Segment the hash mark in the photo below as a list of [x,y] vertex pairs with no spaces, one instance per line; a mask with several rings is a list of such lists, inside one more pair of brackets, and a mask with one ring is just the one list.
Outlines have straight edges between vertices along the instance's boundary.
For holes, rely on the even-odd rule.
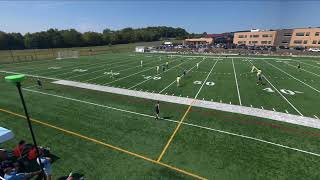
[[273,111],[275,111],[276,113],[276,111],[273,107]]
[[285,111],[288,115],[289,112],[286,110]]
[[261,106],[261,110],[262,108],[264,110],[263,106]]
[[253,107],[251,104],[249,105],[252,107]]
[[313,116],[318,119],[320,119],[315,115]]

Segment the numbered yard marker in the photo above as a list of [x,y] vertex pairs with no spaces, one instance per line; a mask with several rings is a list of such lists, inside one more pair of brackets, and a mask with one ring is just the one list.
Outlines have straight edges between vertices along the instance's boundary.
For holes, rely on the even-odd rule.
[[105,72],[102,74],[109,75],[119,75],[121,73],[115,72]]
[[[299,94],[304,93],[299,91],[294,91],[286,89],[280,89],[280,92],[287,95],[292,95]],[[271,88],[269,87],[262,90],[269,92],[270,93],[274,93],[275,91]]]
[[[209,86],[213,86],[216,84],[213,82],[206,82],[205,85]],[[202,81],[194,81],[194,84],[199,85],[203,84],[202,83]]]
[[54,69],[52,70],[61,69],[61,67],[57,67],[55,66],[53,67],[48,67],[48,69]]
[[142,75],[143,78],[147,80],[150,79],[156,80],[160,80],[162,78],[158,76],[148,76]]
[[73,72],[86,72],[88,70],[84,69],[74,69]]

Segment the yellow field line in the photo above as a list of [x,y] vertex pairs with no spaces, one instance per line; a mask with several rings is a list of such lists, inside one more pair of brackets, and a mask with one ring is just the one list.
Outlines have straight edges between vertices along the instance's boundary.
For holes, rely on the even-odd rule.
[[157,162],[160,162],[163,156],[167,150],[172,141],[179,129],[182,123],[189,112],[192,106],[196,100],[195,98],[190,104],[188,108],[183,116],[179,122],[173,133],[165,146],[157,160]]
[[[101,141],[82,135],[78,133],[61,128],[32,118],[30,118],[30,120],[36,123],[61,131],[67,134],[73,135],[78,137],[104,146],[130,155],[133,156],[140,158],[158,165],[166,167],[172,170],[174,170],[178,172],[192,177],[198,179],[207,179],[205,178],[200,176],[189,172],[170,165],[160,162],[157,161],[142,155],[135,153],[129,151],[113,145],[105,143]],[[0,111],[19,117],[23,118],[27,118],[25,116],[11,111],[0,108]]]

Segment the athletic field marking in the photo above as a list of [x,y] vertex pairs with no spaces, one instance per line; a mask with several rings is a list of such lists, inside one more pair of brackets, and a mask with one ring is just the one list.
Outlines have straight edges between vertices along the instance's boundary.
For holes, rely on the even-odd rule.
[[[133,156],[161,166],[163,166],[169,169],[174,170],[178,172],[192,177],[197,179],[201,179],[202,180],[207,178],[205,178],[200,176],[184,170],[178,168],[165,163],[159,162],[152,159],[143,155],[138,154],[114,145],[106,143],[90,137],[62,128],[36,119],[30,118],[31,121],[44,126],[49,127],[51,128],[79,138],[82,139],[98,144],[102,145],[108,148]],[[25,116],[17,113],[0,108],[0,111],[10,114],[14,116],[22,118],[26,118]]]
[[[273,87],[284,100],[298,113],[302,116],[304,115],[289,101],[276,87],[270,82],[266,76],[262,75],[267,82]],[[252,63],[249,61],[251,64],[252,65],[254,66],[253,63]]]
[[314,65],[306,63],[301,61],[295,60],[293,58],[293,61],[296,61],[301,63],[304,64],[311,66],[315,68],[320,68],[319,66]]
[[153,78],[158,76],[171,70],[181,65],[182,64],[188,62],[186,61],[185,61],[181,63],[176,65],[176,66],[171,67],[171,68],[166,71],[160,73],[154,76],[152,76],[152,78],[147,79],[140,82],[134,85],[127,89],[131,89],[144,83],[152,79]]
[[237,90],[239,102],[240,105],[242,105],[241,100],[241,98],[239,90],[237,78],[234,64],[233,58],[232,57],[232,62],[234,73],[235,79]]
[[[157,93],[161,93],[171,86],[173,84],[177,81],[175,80],[170,83],[170,84],[160,91]],[[187,73],[191,71],[192,69],[196,67],[196,65],[195,65],[187,71]],[[205,60],[202,60],[196,63],[199,63],[200,66],[200,63],[204,61]],[[181,78],[184,76],[182,73]]]
[[216,60],[216,61],[209,72],[202,84],[194,98],[195,100],[197,98],[203,87],[207,81],[214,68],[219,60],[220,59]]
[[211,69],[207,76],[206,77],[202,85],[199,89],[193,100],[191,102],[188,108],[183,116],[179,122],[170,138],[165,146],[162,151],[157,160],[158,162],[161,161],[162,158],[166,152],[171,143],[181,126],[185,118],[190,111],[192,107],[192,106],[197,100],[197,98],[203,87],[213,70],[213,69],[216,65],[219,60],[218,58],[214,64]]
[[[259,108],[252,108],[244,106],[236,105],[232,105],[221,103],[206,101],[199,100],[192,106],[200,107],[208,109],[213,109],[222,111],[248,115],[270,119],[301,125],[309,127],[312,127],[320,129],[320,122],[314,118],[298,116],[299,115],[287,114],[278,112],[274,112],[270,110],[263,110]],[[67,86],[80,88],[85,89],[122,95],[135,97],[157,101],[162,101],[171,103],[187,105],[188,106],[193,99],[192,98],[176,97],[178,96],[173,97],[167,95],[143,92],[106,86],[96,85],[78,82],[63,80],[53,82],[53,83]]]
[[[295,148],[279,144],[264,140],[252,137],[239,134],[233,133],[226,131],[215,129],[212,128],[199,125],[188,123],[183,122],[182,124],[189,126],[207,130],[221,133],[248,139],[265,143],[280,147],[287,149],[289,149],[308,154],[313,155],[320,157],[320,154],[318,154],[310,152]],[[43,95],[52,96],[58,98],[64,99],[77,102],[99,107],[127,113],[141,116],[148,117],[153,120],[154,120],[155,116],[136,112],[122,109],[109,106],[90,102],[73,98],[68,97],[54,94],[46,93],[38,91],[27,89],[24,88],[24,90],[34,93]],[[166,119],[160,118],[160,120],[167,121],[173,123],[179,123],[179,121],[174,120],[170,119]]]
[[320,119],[315,115],[314,116],[316,119]]
[[307,86],[312,89],[319,93],[320,93],[320,90],[319,90],[304,82],[295,77],[283,70],[277,67],[272,64],[265,61],[264,62],[272,66],[282,72],[286,74],[292,78]]
[[[157,66],[154,66],[149,68],[148,68],[144,70],[137,72],[127,76],[120,78],[110,82],[105,83],[102,85],[106,85],[119,81],[123,79],[126,79],[127,78],[135,75],[149,70],[154,68]],[[166,63],[161,63],[163,64],[157,65],[159,66],[163,65]]]
[[189,112],[192,106],[192,105],[196,100],[194,99],[190,104],[188,108],[179,122],[173,133],[165,146],[162,151],[157,160],[157,162],[160,162],[165,153],[172,141],[174,137],[179,129],[185,118]]
[[[104,74],[93,78],[82,81],[83,82],[88,82],[93,80],[96,79],[106,76],[108,76],[108,74]],[[127,71],[125,70],[133,69],[138,67],[142,67],[140,65],[136,65],[138,66],[135,66],[127,68],[117,71],[118,72]],[[146,63],[147,64],[153,63],[156,61],[152,62]]]
[[290,113],[286,110],[284,111],[288,114]]
[[[47,69],[43,70],[39,69],[35,70],[35,73],[38,75],[38,74],[43,76],[44,75],[49,74],[53,74],[58,76],[61,75],[71,73],[75,73],[72,70],[78,68],[83,67],[87,67],[85,68],[93,66],[97,64],[101,64],[105,62],[98,62],[93,64],[89,64],[92,62],[88,61],[90,62],[86,62],[82,64],[82,63],[77,65],[76,63],[71,65],[66,66],[58,70],[52,71],[47,71]],[[66,73],[57,74],[59,73],[57,72],[59,72],[64,72]],[[71,71],[66,72],[65,71],[67,70],[69,70]],[[34,72],[34,71],[30,71],[33,72]],[[29,71],[28,73],[30,73]],[[43,72],[44,71],[46,72]]]
[[[67,79],[69,79],[82,76],[98,72],[107,70],[104,68],[102,69],[91,72],[86,73],[78,75],[67,77]],[[123,64],[118,66],[110,67],[107,69],[122,67],[122,66],[126,66],[130,64],[136,63],[138,62],[130,62],[132,63]],[[120,62],[114,62],[116,63],[107,64],[107,66],[110,66],[115,64],[119,64]],[[130,60],[126,61],[122,61],[121,63],[124,62],[132,61],[133,60]],[[94,67],[97,68],[102,68],[100,67]]]
[[273,111],[277,111],[273,108],[272,107]]
[[261,108],[262,109],[264,109],[262,105]]
[[[306,70],[302,68],[299,68],[302,70],[309,73],[314,75],[320,77],[320,75],[310,71]],[[296,68],[296,67],[288,63],[283,63],[285,64],[292,67]]]

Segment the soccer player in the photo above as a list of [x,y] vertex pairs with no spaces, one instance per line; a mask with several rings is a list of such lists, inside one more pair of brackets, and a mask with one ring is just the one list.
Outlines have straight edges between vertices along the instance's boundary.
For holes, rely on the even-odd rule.
[[37,83],[40,89],[41,88],[42,90],[42,83],[38,77],[37,79]]
[[110,70],[110,77],[113,78],[113,72],[114,71]]
[[177,87],[179,87],[181,77],[179,76],[178,75],[176,80],[177,84]]
[[143,65],[143,61],[141,59],[140,65],[141,63],[141,68]]
[[168,64],[169,64],[167,60],[166,65],[167,70],[168,68]]
[[199,67],[199,63],[196,64],[197,70]]
[[154,118],[157,120],[161,117],[159,115],[160,111],[160,107],[159,102],[158,100],[155,106],[156,117]]
[[165,70],[165,66],[162,66],[163,73]]
[[257,79],[258,77],[257,85],[259,85],[259,83],[262,84],[262,72],[259,68],[257,71]]
[[301,67],[299,62],[297,66],[297,67],[299,71]]
[[183,76],[186,76],[186,70],[183,71]]
[[159,66],[156,66],[157,75],[159,72]]

